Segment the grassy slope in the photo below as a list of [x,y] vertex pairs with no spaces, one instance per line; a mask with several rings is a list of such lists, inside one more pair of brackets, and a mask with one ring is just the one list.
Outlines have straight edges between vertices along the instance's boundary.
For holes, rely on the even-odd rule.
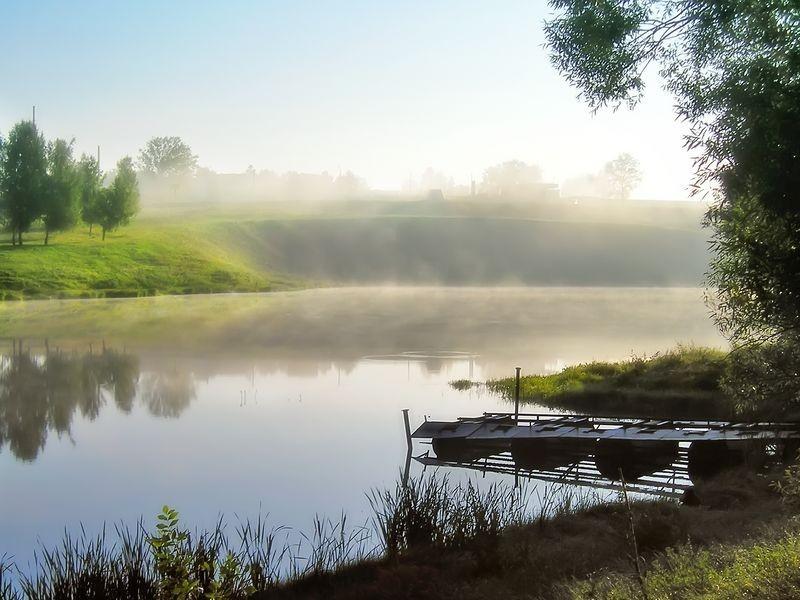
[[800,598],[800,534],[795,529],[775,538],[737,545],[716,545],[709,549],[698,550],[686,545],[670,550],[656,560],[640,582],[632,577],[618,574],[606,579],[593,579],[575,584],[571,591],[575,599],[635,600],[644,597],[655,599],[670,598],[693,599],[741,599],[784,600]]
[[[457,550],[420,549],[396,561],[379,561],[359,564],[334,574],[308,578],[258,598],[324,598],[328,600],[363,598],[427,598],[480,600],[498,598],[586,599],[593,598],[643,598],[633,566],[629,516],[622,503],[614,503],[560,515],[545,521],[503,530],[498,543]],[[783,504],[764,478],[743,472],[733,472],[696,489],[703,505],[692,507],[661,501],[633,502],[632,515],[649,599],[674,598],[800,598],[798,526],[793,511]]]
[[316,280],[355,284],[396,283],[464,285],[503,285],[507,284],[580,286],[671,285],[695,286],[701,284],[708,259],[705,235],[699,228],[687,230],[641,224],[597,223],[463,215],[382,215],[376,216],[337,215],[219,222],[213,228],[213,235],[251,258],[254,264]]
[[598,222],[590,208],[521,204],[499,205],[489,202],[462,202],[434,203],[377,201],[324,205],[271,205],[243,207],[204,207],[202,216],[188,207],[151,209],[132,226],[110,234],[104,244],[97,235],[90,238],[84,228],[52,236],[50,247],[42,247],[40,232],[28,234],[24,248],[12,248],[0,238],[0,298],[127,296],[235,291],[259,291],[299,286],[300,280],[358,284],[405,283],[568,285],[698,285],[707,259],[703,233],[698,229],[694,213],[685,216],[683,210],[657,227],[643,218],[663,213],[661,208],[641,207],[643,221],[622,223]]
[[0,298],[7,299],[51,297],[108,297],[241,291],[264,291],[292,287],[294,282],[253,267],[244,257],[210,239],[202,226],[169,224],[162,227],[144,223],[109,234],[104,242],[96,235],[89,237],[85,229],[52,236],[50,246],[43,246],[35,233],[28,236],[23,247],[13,248],[7,244],[0,245]]
[[[706,348],[680,347],[675,350],[646,359],[638,358],[616,363],[596,362],[571,366],[556,374],[527,376],[521,379],[521,401],[584,413],[661,418],[712,418],[725,419],[733,416],[733,410],[720,388],[720,379],[724,372],[726,353]],[[515,382],[512,377],[488,382],[486,386],[509,400],[513,399]],[[453,387],[466,387],[467,382],[455,381]]]

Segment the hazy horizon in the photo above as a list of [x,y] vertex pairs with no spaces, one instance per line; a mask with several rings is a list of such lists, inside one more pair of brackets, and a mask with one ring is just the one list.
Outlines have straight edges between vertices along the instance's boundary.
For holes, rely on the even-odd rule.
[[508,1],[501,5],[472,2],[390,5],[355,1],[332,5],[231,2],[223,9],[208,2],[140,3],[134,12],[92,1],[76,7],[47,0],[36,4],[5,3],[0,9],[0,19],[9,24],[0,49],[16,58],[0,65],[4,91],[0,96],[0,134],[20,119],[30,118],[32,104],[37,106],[37,121],[48,137],[76,138],[76,151],[93,153],[100,144],[104,169],[125,154],[135,156],[150,136],[180,135],[199,157],[199,165],[221,172],[243,172],[251,163],[258,170],[338,173],[350,169],[375,189],[396,190],[430,166],[461,184],[480,179],[484,168],[513,158],[542,166],[544,179],[562,185],[566,179],[599,171],[605,162],[624,151],[640,159],[644,179],[632,196],[645,199],[687,199],[691,172],[691,158],[682,147],[681,126],[674,121],[670,101],[652,78],[643,104],[635,111],[603,111],[593,116],[549,64],[540,24],[549,12],[545,2]]

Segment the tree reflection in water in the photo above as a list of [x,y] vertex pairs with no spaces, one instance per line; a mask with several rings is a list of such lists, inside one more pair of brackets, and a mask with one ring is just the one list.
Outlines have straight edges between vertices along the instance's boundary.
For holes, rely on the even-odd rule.
[[151,414],[158,417],[174,418],[179,416],[189,405],[196,395],[195,381],[191,373],[175,369],[163,372],[149,374],[144,379],[143,384],[142,399]]
[[[15,342],[11,353],[2,357],[0,364],[0,452],[6,445],[18,460],[34,461],[45,446],[48,434],[51,430],[60,435],[70,435],[72,422],[76,411],[89,420],[96,419],[105,405],[112,399],[118,409],[127,414],[133,410],[139,387],[140,373],[138,356],[104,347],[99,352],[90,350],[84,353],[47,348],[40,355],[24,349]],[[150,374],[143,378],[141,401],[150,413],[159,417],[178,417],[195,397],[195,385],[191,374],[175,370],[164,373]]]

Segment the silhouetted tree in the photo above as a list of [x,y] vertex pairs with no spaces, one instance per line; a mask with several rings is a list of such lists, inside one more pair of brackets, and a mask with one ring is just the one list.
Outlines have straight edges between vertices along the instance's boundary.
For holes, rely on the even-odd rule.
[[93,225],[99,223],[99,215],[98,206],[102,188],[102,174],[97,161],[93,156],[83,154],[77,166],[79,182],[80,196],[80,208],[81,218],[89,227],[89,233],[91,234]]
[[98,221],[102,229],[102,238],[104,241],[107,231],[112,231],[120,226],[128,224],[138,210],[139,204],[139,193],[137,180],[132,161],[129,156],[118,161],[115,177],[110,187],[103,190],[100,195],[98,205]]
[[7,227],[12,231],[12,244],[23,243],[23,233],[27,232],[32,224],[41,214],[42,197],[45,190],[47,174],[46,144],[33,122],[23,121],[16,124],[9,133],[8,139],[4,147],[2,168],[0,170],[0,209]]
[[167,137],[154,137],[146,143],[145,147],[141,149],[139,157],[139,168],[144,172],[149,174],[163,177],[177,175],[191,174],[197,166],[197,156],[193,155],[190,147],[178,137],[169,136]]
[[[691,126],[685,146],[697,154],[695,190],[713,186],[717,202],[707,217],[714,229],[712,261],[708,283],[716,290],[715,312],[719,326],[735,344],[770,341],[789,350],[800,343],[800,77],[800,51],[800,4],[795,0],[732,0],[724,3],[705,0],[610,0],[595,3],[582,0],[549,0],[557,14],[546,24],[545,32],[555,66],[595,109],[607,105],[635,105],[642,96],[646,66],[657,63],[666,88],[674,97],[677,116]],[[765,379],[778,370],[792,374],[795,392],[781,396],[800,403],[800,370],[795,352],[760,352]],[[750,379],[730,386],[735,393],[752,390],[755,370],[749,363],[744,375]]]
[[57,139],[49,144],[47,158],[48,164],[46,184],[42,199],[42,219],[45,229],[44,245],[48,244],[50,232],[64,230],[74,226],[77,222],[79,214],[80,184],[77,170],[72,154],[72,141],[68,142],[62,139]]
[[631,154],[623,153],[613,160],[606,163],[604,170],[604,174],[614,195],[618,199],[625,200],[629,198],[631,193],[642,179],[639,163]]

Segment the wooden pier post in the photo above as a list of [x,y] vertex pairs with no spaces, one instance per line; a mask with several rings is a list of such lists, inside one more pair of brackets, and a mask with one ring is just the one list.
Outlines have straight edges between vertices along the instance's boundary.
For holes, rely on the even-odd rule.
[[410,426],[409,419],[409,409],[402,409],[403,416],[404,420],[405,431],[408,451],[410,453],[412,449],[412,442]]
[[514,417],[515,421],[518,421],[519,411],[520,389],[520,377],[521,367],[516,367],[515,390],[515,397],[514,395],[515,403],[515,413]]
[[412,442],[409,418],[409,409],[402,409],[407,445],[407,451],[402,481],[404,487],[407,485],[410,473],[410,468],[412,453]]

